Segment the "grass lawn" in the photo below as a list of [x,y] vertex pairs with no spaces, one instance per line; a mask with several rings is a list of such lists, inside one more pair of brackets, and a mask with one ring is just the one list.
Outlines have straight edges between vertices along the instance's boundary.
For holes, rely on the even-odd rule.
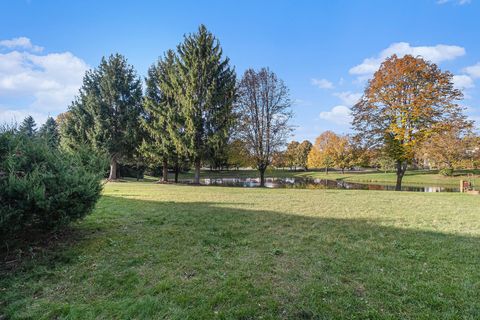
[[[395,172],[386,172],[388,173],[374,171],[356,172],[351,172],[347,171],[343,174],[338,171],[332,171],[327,174],[323,171],[301,171],[277,170],[271,169],[266,172],[266,177],[308,177],[330,179],[334,180],[339,179],[351,182],[375,183],[387,185],[395,185],[396,181],[396,176]],[[474,174],[473,183],[480,188],[480,170],[462,170],[456,171],[452,177],[447,177],[440,174],[435,170],[408,170],[403,179],[403,185],[408,186],[433,186],[458,187],[461,179],[465,180],[469,179],[468,174]],[[248,170],[212,171],[206,170],[201,173],[201,177],[208,178],[233,177],[255,177],[259,176],[258,171],[254,170]],[[193,172],[180,175],[180,178],[193,178]]]
[[14,271],[3,272],[0,278],[0,318],[67,319],[381,319],[480,319],[480,197],[461,194],[421,193],[378,191],[272,189],[253,189],[164,185],[149,183],[107,183],[104,194],[93,214],[74,226],[69,243],[56,246],[25,262]]

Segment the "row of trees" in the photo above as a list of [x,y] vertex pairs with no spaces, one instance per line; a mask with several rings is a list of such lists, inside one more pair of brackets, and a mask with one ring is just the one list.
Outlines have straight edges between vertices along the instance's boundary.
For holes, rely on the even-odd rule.
[[195,170],[194,182],[199,183],[201,166],[207,164],[218,167],[229,161],[229,151],[236,147],[241,148],[249,155],[249,162],[259,169],[263,185],[265,169],[270,165],[273,154],[284,146],[291,131],[289,123],[291,117],[289,93],[285,83],[265,67],[257,71],[249,68],[238,82],[235,71],[228,58],[224,58],[219,40],[202,25],[196,33],[187,35],[175,50],[169,50],[151,67],[145,80],[146,88],[144,95],[141,81],[134,69],[123,56],[116,54],[102,60],[98,68],[87,72],[78,95],[67,112],[61,116],[61,126],[62,145],[73,150],[79,146],[87,145],[108,155],[110,162],[110,180],[116,179],[118,163],[140,162],[163,166],[163,181],[168,181],[168,167],[174,167],[177,174],[180,163],[189,162]]
[[385,167],[393,161],[397,174],[397,190],[401,189],[401,181],[408,166],[422,159],[436,166],[454,167],[475,151],[468,138],[473,124],[466,120],[459,102],[462,98],[462,92],[454,87],[452,74],[441,70],[434,64],[417,57],[407,55],[401,58],[394,55],[386,60],[368,83],[360,101],[352,108],[354,135],[344,136],[328,131],[320,135],[313,145],[307,141],[301,143],[293,142],[283,151],[292,129],[289,123],[292,116],[288,89],[282,80],[266,67],[259,70],[248,69],[238,81],[228,58],[224,58],[218,39],[201,25],[196,33],[187,35],[175,50],[169,50],[147,71],[145,94],[140,79],[124,57],[118,54],[102,59],[99,67],[86,73],[83,85],[68,112],[59,117],[62,146],[72,149],[85,145],[108,155],[110,160],[110,179],[116,179],[117,163],[139,162],[163,167],[163,180],[168,181],[168,167],[177,169],[186,163],[195,167],[195,183],[199,182],[201,166],[221,167],[228,163],[237,167],[248,165],[259,169],[262,185],[267,166],[302,168],[314,167],[343,169],[377,163]]

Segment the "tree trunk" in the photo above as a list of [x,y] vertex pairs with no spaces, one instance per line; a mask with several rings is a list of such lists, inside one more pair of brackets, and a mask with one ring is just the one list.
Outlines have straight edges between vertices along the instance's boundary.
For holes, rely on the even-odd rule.
[[397,169],[397,177],[395,191],[401,191],[402,180],[405,173],[407,166],[407,162],[397,161],[396,165]]
[[176,159],[175,164],[175,169],[174,167],[175,175],[174,179],[175,183],[178,183],[179,167],[178,159]]
[[327,167],[326,165],[325,170],[326,175],[328,175],[328,165]]
[[168,182],[168,161],[167,157],[164,157],[163,159],[163,163],[162,178],[162,182]]
[[259,168],[260,174],[260,187],[264,187],[265,185],[265,172],[266,168],[262,166]]
[[115,158],[116,157],[112,157],[110,163],[110,172],[108,180],[116,180],[117,178],[117,162]]
[[195,159],[195,165],[194,182],[196,184],[200,184],[200,176],[201,162],[200,158],[196,158],[198,159]]
[[342,174],[344,174],[344,169],[346,168],[341,168]]

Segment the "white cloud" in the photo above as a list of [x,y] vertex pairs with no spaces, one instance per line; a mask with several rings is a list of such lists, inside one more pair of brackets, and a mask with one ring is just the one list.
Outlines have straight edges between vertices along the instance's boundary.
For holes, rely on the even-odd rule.
[[362,97],[362,93],[351,92],[349,91],[344,91],[346,92],[342,92],[334,93],[334,96],[338,97],[342,102],[344,104],[348,106],[352,106],[356,104],[361,98]]
[[307,107],[312,105],[313,104],[309,101],[308,101],[301,99],[295,99],[293,103],[293,105],[301,107]]
[[475,86],[474,83],[473,79],[470,76],[466,75],[455,75],[453,76],[453,80],[454,86],[458,89],[463,90],[472,88]]
[[400,57],[402,57],[408,54],[415,56],[420,56],[427,60],[435,63],[439,63],[443,61],[452,60],[464,55],[465,55],[465,50],[463,47],[450,45],[422,46],[412,46],[408,43],[404,42],[392,43],[388,48],[382,50],[378,56],[365,59],[362,63],[350,69],[349,73],[354,75],[365,76],[371,75],[378,70],[382,62],[387,58],[395,54]]
[[3,47],[9,49],[19,49],[30,50],[35,52],[39,52],[43,51],[43,47],[37,46],[32,44],[30,39],[25,37],[17,37],[19,38],[15,38],[7,40],[1,40],[0,43],[0,47]]
[[473,78],[480,78],[480,62],[475,65],[464,68],[464,70],[462,70]]
[[351,114],[351,110],[347,107],[342,105],[337,105],[339,106],[335,106],[329,111],[322,111],[319,115],[321,119],[329,121],[339,125],[347,125],[351,123],[352,118]]
[[471,2],[471,0],[438,0],[437,3],[438,4],[445,4],[451,2],[460,5],[470,4]]
[[[27,114],[37,115],[39,123],[49,114],[56,114],[64,111],[73,99],[81,85],[84,74],[89,67],[83,60],[68,52],[59,53],[41,54],[24,51],[14,50],[6,53],[0,53],[0,102],[3,106],[0,110],[0,120],[9,122],[15,117],[17,121],[22,121],[18,117]],[[17,101],[13,106],[12,101]]]
[[31,115],[35,120],[37,124],[37,128],[46,121],[48,115],[43,113],[39,113],[33,110],[15,110],[7,108],[0,107],[0,124],[6,123],[8,125],[12,125],[21,123],[27,116]]
[[313,78],[312,80],[311,78],[311,84],[320,88],[321,89],[332,89],[334,88],[333,83],[329,81],[326,79],[317,79]]

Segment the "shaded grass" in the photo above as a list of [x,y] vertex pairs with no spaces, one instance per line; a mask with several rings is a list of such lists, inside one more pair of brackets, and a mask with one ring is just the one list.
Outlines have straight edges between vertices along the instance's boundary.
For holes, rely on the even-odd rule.
[[128,319],[132,318],[201,319],[324,319],[333,318],[480,319],[480,197],[457,194],[437,194],[331,190],[277,190],[164,185],[125,182],[107,184],[105,192],[94,213],[74,227],[83,235],[74,245],[55,249],[50,254],[26,262],[20,270],[2,275],[0,282],[0,313],[10,318]]
[[[343,174],[338,171],[331,171],[327,174],[323,171],[293,171],[287,170],[269,169],[266,173],[266,177],[302,177],[319,178],[335,180],[344,180],[349,182],[372,183],[386,185],[395,185],[396,181],[396,172],[361,171],[347,171]],[[469,174],[474,174],[473,183],[480,188],[480,170],[457,170],[453,176],[445,176],[441,174],[436,170],[408,170],[403,179],[403,185],[408,186],[423,186],[458,187],[460,180],[470,180]],[[201,172],[201,178],[228,178],[259,177],[258,170],[245,170],[213,171],[205,170]],[[182,173],[179,178],[188,179],[193,179],[193,173]]]

